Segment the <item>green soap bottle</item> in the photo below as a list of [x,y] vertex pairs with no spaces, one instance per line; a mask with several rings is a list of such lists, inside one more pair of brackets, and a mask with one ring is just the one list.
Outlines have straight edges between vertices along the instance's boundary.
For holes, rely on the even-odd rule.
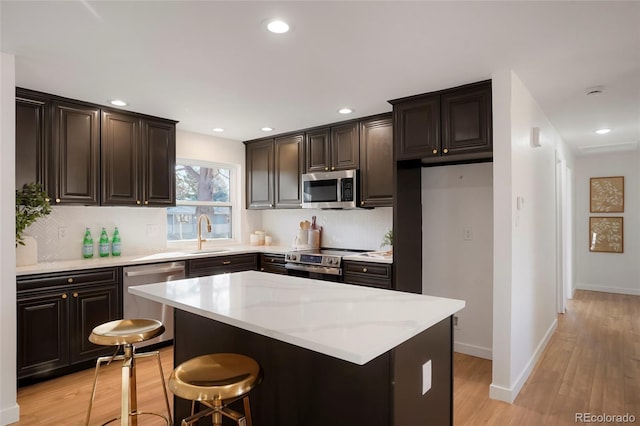
[[112,243],[111,252],[112,256],[120,256],[121,254],[121,240],[118,228],[116,226],[115,228],[112,239]]
[[99,241],[99,256],[101,257],[105,257],[109,256],[110,249],[109,244],[109,239],[105,228],[103,226]]
[[83,242],[82,250],[83,258],[92,258],[94,253],[94,249],[92,236],[89,228],[87,227],[84,235]]

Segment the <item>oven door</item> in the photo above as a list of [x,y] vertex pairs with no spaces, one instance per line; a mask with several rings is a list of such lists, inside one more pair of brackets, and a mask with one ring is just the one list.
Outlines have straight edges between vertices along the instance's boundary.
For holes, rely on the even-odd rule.
[[341,269],[337,268],[331,268],[310,266],[291,263],[284,264],[288,274],[287,275],[305,278],[313,279],[336,282],[342,282],[342,278]]

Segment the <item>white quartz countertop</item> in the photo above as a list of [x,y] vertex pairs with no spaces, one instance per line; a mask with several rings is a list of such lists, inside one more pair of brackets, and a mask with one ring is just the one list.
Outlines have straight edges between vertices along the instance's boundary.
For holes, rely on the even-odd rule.
[[47,262],[43,262],[33,265],[16,267],[16,276],[44,273],[70,271],[118,266],[124,266],[183,260],[193,258],[223,256],[251,253],[266,253],[285,254],[291,251],[291,247],[281,246],[261,246],[239,245],[230,245],[222,247],[208,247],[202,250],[172,249],[156,253],[102,258],[96,255],[90,259],[80,259]]
[[251,271],[233,273],[130,287],[130,293],[195,314],[278,340],[361,365],[390,350],[463,308],[465,304],[463,300],[448,299],[402,292]]

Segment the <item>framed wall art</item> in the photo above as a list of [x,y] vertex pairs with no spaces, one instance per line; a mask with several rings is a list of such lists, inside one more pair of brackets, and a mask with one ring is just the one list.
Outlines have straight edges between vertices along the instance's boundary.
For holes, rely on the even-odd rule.
[[600,252],[623,253],[623,217],[589,217],[589,248],[590,252]]
[[617,176],[615,177],[595,177],[590,179],[590,213],[620,213],[624,212],[624,176]]

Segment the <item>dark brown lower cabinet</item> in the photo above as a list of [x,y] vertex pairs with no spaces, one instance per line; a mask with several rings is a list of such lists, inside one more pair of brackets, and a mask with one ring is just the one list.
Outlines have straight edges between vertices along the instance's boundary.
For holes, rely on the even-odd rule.
[[285,267],[285,254],[260,254],[260,271],[265,272],[287,275],[288,273]]
[[119,268],[107,268],[69,273],[42,274],[17,277],[17,376],[21,385],[35,381],[54,377],[90,366],[98,356],[113,353],[113,348],[94,345],[88,341],[88,337],[94,327],[105,322],[121,318],[121,284]]
[[343,263],[343,279],[346,284],[353,284],[381,288],[392,289],[392,264],[372,262],[365,262],[345,260]]
[[258,266],[258,256],[255,252],[250,254],[243,254],[227,256],[221,256],[190,259],[187,263],[187,277],[190,278],[221,274],[224,273],[238,272],[250,270],[257,270]]

